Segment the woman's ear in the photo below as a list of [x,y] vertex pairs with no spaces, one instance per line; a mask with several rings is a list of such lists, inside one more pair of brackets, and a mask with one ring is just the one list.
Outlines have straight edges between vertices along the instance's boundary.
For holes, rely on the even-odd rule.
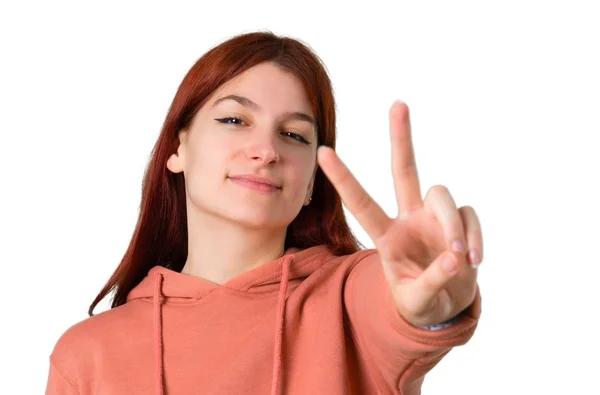
[[184,160],[185,146],[187,134],[187,131],[182,130],[178,132],[178,136],[179,144],[177,149],[175,153],[171,155],[167,161],[167,167],[171,172],[175,173],[179,173],[183,171],[184,167]]
[[304,205],[306,205],[310,204],[310,203],[314,189],[314,183],[318,166],[318,164],[317,164],[314,171],[313,172],[309,185],[305,199]]

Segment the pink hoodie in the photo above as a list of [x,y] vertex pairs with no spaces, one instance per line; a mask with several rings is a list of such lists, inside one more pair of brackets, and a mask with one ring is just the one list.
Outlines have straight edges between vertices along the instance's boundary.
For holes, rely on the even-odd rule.
[[346,256],[333,256],[326,246],[316,246],[286,255],[240,275],[220,286],[203,279],[187,275],[159,266],[152,268],[140,284],[130,292],[125,304],[88,318],[72,326],[58,340],[51,355],[46,394],[108,394],[112,395],[159,394],[205,394],[216,395],[245,394],[326,395],[349,394],[419,394],[424,376],[455,346],[466,344],[475,331],[481,311],[481,297],[478,288],[475,301],[452,326],[434,331],[413,327],[398,314],[385,281],[377,251],[369,248]]

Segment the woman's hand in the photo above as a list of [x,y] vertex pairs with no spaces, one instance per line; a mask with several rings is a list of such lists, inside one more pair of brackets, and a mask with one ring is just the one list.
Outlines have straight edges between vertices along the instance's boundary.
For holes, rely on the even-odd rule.
[[406,321],[417,327],[437,324],[454,317],[471,304],[476,296],[477,266],[482,258],[482,235],[479,220],[473,208],[465,206],[458,209],[448,189],[440,185],[432,187],[423,201],[421,195],[411,135],[411,128],[408,108],[405,103],[397,102],[390,108],[390,127],[392,151],[392,170],[399,213],[397,218],[389,218],[381,208],[366,192],[330,147],[320,147],[317,156],[319,165],[338,192],[345,205],[354,215],[373,241],[381,259],[384,275],[390,287],[398,311]]

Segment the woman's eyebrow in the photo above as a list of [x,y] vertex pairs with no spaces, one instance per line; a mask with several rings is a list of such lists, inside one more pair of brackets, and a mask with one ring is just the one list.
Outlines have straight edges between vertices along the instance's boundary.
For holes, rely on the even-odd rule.
[[[245,97],[233,94],[231,94],[218,99],[214,102],[213,107],[214,107],[221,102],[227,100],[233,100],[237,102],[241,105],[245,107],[258,111],[262,110],[260,106],[251,100]],[[283,114],[284,118],[305,121],[310,123],[316,128],[317,125],[315,120],[309,115],[301,112],[287,112]]]

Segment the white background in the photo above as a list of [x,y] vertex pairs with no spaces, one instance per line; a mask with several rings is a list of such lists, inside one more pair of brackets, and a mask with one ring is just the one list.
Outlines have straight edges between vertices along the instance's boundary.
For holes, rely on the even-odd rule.
[[[357,6],[306,1],[288,2],[230,1],[151,4],[146,2],[104,2],[85,6],[77,2],[4,2],[0,7],[0,170],[2,345],[0,354],[2,394],[33,394],[45,391],[49,355],[58,337],[70,326],[87,317],[87,308],[122,258],[137,218],[143,170],[179,82],[196,60],[209,48],[238,33],[266,29],[303,40],[322,58],[332,78],[338,107],[339,154],[370,193],[390,215],[397,215],[390,162],[388,111],[394,99],[406,100],[411,110],[415,149],[423,195],[435,184],[447,185],[459,206],[470,204],[479,213],[484,235],[484,260],[478,276],[483,298],[481,324],[469,344],[454,349],[426,376],[422,394],[597,394],[600,344],[598,321],[599,172],[600,94],[600,14],[594,1],[488,1],[394,2],[371,1]],[[373,245],[352,216],[351,224],[367,247]]]

